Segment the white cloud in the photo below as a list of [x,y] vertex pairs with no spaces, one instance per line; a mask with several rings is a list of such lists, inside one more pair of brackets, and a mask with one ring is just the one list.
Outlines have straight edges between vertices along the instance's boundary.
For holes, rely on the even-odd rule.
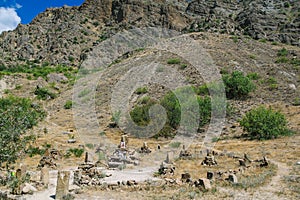
[[2,33],[4,31],[11,30],[15,29],[20,22],[21,22],[21,18],[18,15],[15,9],[16,8],[10,8],[0,7],[0,33]]
[[23,6],[17,3],[15,4],[17,5],[15,5],[17,9],[23,8],[21,7]]

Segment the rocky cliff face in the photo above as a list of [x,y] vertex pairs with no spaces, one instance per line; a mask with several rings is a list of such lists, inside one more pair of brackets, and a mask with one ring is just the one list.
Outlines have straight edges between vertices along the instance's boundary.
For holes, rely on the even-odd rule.
[[299,46],[300,44],[300,22],[300,1],[288,0],[283,1],[279,0],[239,0],[235,1],[231,0],[215,0],[213,1],[197,0],[190,3],[187,8],[187,12],[198,17],[190,27],[190,31],[210,31],[234,34],[245,34],[250,36],[255,39],[263,39],[291,44]]
[[243,11],[238,14],[236,20],[241,29],[243,29],[244,33],[249,35],[255,39],[267,39],[273,41],[277,41],[290,44],[300,46],[300,2],[293,0],[286,1],[276,0],[271,0],[265,1],[261,0],[259,1],[253,1],[246,5],[244,7]]
[[128,29],[133,27],[152,26],[161,26],[185,32],[198,31],[207,31],[234,34],[246,34],[255,39],[264,39],[286,43],[300,46],[300,2],[295,0],[287,0],[283,1],[277,0],[242,0],[238,1],[230,0],[196,0],[189,3],[183,0],[175,0],[171,1],[159,0],[152,1],[140,0],[86,0],[80,7],[73,7],[51,8],[40,14],[28,25],[19,25],[16,30],[2,33],[0,37],[0,52],[1,56],[0,65],[10,66],[14,66],[21,63],[25,60],[36,60],[56,64],[79,65],[81,61],[85,59],[87,52],[99,43],[122,29]]

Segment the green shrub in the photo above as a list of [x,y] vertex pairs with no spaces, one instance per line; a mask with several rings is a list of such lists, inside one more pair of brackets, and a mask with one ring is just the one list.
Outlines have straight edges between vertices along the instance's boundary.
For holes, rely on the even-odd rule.
[[64,108],[67,109],[71,109],[72,108],[72,104],[73,104],[71,100],[69,100],[65,103]]
[[146,96],[141,98],[138,100],[139,105],[140,104],[146,104],[152,99],[148,96]]
[[197,95],[209,95],[209,90],[207,84],[204,84],[200,86],[195,88],[195,91]]
[[35,95],[37,95],[37,98],[40,99],[45,100],[52,99],[56,98],[56,94],[52,92],[50,92],[47,88],[43,88],[44,87],[40,88],[36,88],[36,90],[34,92]]
[[35,147],[29,146],[29,147],[26,151],[26,153],[30,156],[28,157],[32,157],[36,155],[42,155],[46,152],[44,150],[39,148],[40,147]]
[[[188,120],[192,117],[198,116],[199,118],[198,126],[203,126],[210,121],[212,107],[211,102],[211,98],[208,96],[201,97],[199,96],[189,94],[191,88],[187,87],[188,88],[180,88],[173,92],[169,92],[164,96],[162,98],[159,103],[163,106],[166,111],[167,116],[167,120],[165,125],[161,131],[153,137],[174,137],[174,132],[182,122],[181,120]],[[149,112],[150,107],[159,102],[155,101],[150,99],[144,104],[135,106],[131,111],[130,115],[132,119],[136,124],[140,126],[144,126],[148,125],[150,121]],[[215,109],[222,111],[224,111],[223,106],[226,110],[225,102],[220,102],[218,105],[218,101],[215,101]],[[186,114],[189,116],[188,119],[185,117],[182,118],[182,113],[181,109],[186,108]],[[187,129],[194,127],[189,127],[190,121],[183,121]],[[180,95],[183,100],[180,105],[179,101],[175,93]],[[193,103],[198,103],[199,108],[198,113],[195,109]]]
[[[0,71],[2,75],[3,74],[8,74],[8,75],[16,73],[26,73],[28,78],[30,74],[31,76],[32,74],[35,78],[40,77],[44,77],[42,78],[46,79],[48,74],[53,73],[64,73],[65,76],[69,79],[75,78],[74,75],[75,74],[76,74],[78,70],[75,68],[67,66],[61,65],[53,66],[49,66],[49,63],[46,62],[41,65],[43,66],[36,65],[35,60],[33,64],[32,61],[28,61],[30,62],[27,64],[20,65],[13,67],[6,68]],[[30,76],[30,80],[32,77]]]
[[297,66],[300,66],[300,59],[294,58],[293,57],[290,61],[290,64]]
[[250,138],[263,140],[264,139],[269,139],[276,138],[281,135],[285,135],[291,132],[287,129],[287,121],[284,115],[277,111],[275,111],[270,108],[266,108],[262,106],[259,107],[248,112],[246,114],[240,121],[240,124],[243,128],[249,134]]
[[231,36],[230,39],[232,39],[234,43],[237,43],[240,38],[237,36]]
[[283,48],[281,49],[277,52],[277,56],[282,57],[283,57],[287,56],[289,52],[288,51],[287,49]]
[[197,99],[199,106],[199,113],[200,117],[199,126],[201,127],[208,123],[209,123],[211,115],[212,106],[211,105],[211,98],[207,96],[203,97],[198,97]]
[[225,86],[226,94],[227,98],[231,99],[235,98],[240,99],[238,98],[243,98],[247,97],[249,93],[255,90],[255,86],[251,80],[248,77],[244,76],[242,72],[238,71],[235,71],[230,74],[231,75],[227,74],[223,75],[223,79]]
[[26,98],[21,98],[10,96],[9,97],[0,99],[0,142],[0,165],[5,162],[9,163],[13,163],[21,154],[25,152],[27,144],[34,139],[33,135],[28,134],[24,135],[27,129],[29,129],[36,125],[41,120],[45,117],[45,112],[41,109],[39,105],[33,104],[31,100]]
[[76,157],[81,157],[84,152],[84,149],[74,148],[72,148],[67,151],[71,153]]
[[255,59],[256,59],[256,56],[252,54],[248,56],[250,57],[248,58]]
[[141,95],[139,94],[144,94],[148,92],[148,89],[145,87],[139,87],[141,88],[137,88],[135,92],[136,94]]
[[292,104],[295,106],[299,106],[300,104],[300,98],[298,97],[296,97],[293,102]]
[[4,94],[8,94],[12,92],[8,89],[4,89],[4,92],[3,90]]
[[275,63],[288,63],[289,61],[290,60],[286,57],[278,57],[280,58],[276,59]]
[[278,84],[270,84],[269,86],[269,90],[274,90],[278,89]]
[[265,83],[270,84],[277,84],[277,80],[273,77],[268,77],[270,78],[265,79]]
[[266,43],[267,41],[265,38],[264,39],[260,39],[259,42]]
[[94,145],[90,143],[87,143],[85,146],[89,149],[93,149],[94,147]]
[[22,87],[22,85],[16,85],[15,88],[16,90],[20,90]]
[[181,62],[182,61],[178,58],[172,58],[168,60],[167,63],[168,64],[180,64]]
[[33,147],[32,145],[28,145],[30,146],[26,149],[26,153],[31,157],[35,156],[36,155],[41,155],[41,156],[45,154],[43,153],[47,152],[45,151],[51,147],[51,144],[45,143],[43,146],[43,148],[37,147]]
[[163,97],[160,103],[166,109],[167,117],[167,124],[171,127],[175,129],[176,129],[180,122],[181,118],[181,107],[179,101],[176,96],[173,92],[169,92]]
[[71,56],[69,56],[68,59],[70,62],[74,62],[75,58]]
[[225,75],[225,74],[229,74],[228,69],[224,68],[223,67],[220,71],[220,74]]
[[99,26],[99,22],[98,21],[94,21],[96,22],[93,22],[93,24],[95,27]]
[[247,77],[252,80],[258,80],[260,78],[259,74],[255,73],[251,73],[247,74]]
[[139,106],[139,105],[133,108],[135,109],[131,110],[130,115],[133,121],[140,126],[144,126],[148,125],[150,121],[149,112],[150,107],[156,103],[152,100],[149,100],[146,104]]

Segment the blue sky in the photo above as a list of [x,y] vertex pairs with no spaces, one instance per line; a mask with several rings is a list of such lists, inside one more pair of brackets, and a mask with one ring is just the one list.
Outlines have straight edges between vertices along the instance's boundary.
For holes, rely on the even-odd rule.
[[83,0],[0,0],[0,33],[5,30],[11,30],[15,28],[19,23],[26,24],[30,23],[35,16],[41,12],[45,11],[47,9],[45,8],[56,7],[62,7],[63,5],[76,6],[80,5],[85,1]]

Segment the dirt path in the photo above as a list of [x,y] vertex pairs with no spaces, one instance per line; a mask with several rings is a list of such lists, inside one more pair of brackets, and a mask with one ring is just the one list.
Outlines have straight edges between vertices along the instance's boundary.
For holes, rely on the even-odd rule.
[[[121,171],[117,170],[105,170],[104,172],[107,174],[111,174],[111,176],[107,177],[102,180],[102,183],[112,184],[116,184],[119,181],[123,181],[134,180],[137,182],[143,182],[148,180],[151,181],[159,180],[158,178],[154,178],[153,175],[154,172],[157,171],[157,168],[151,167],[144,167],[146,168],[130,169],[126,169]],[[55,195],[57,180],[57,175],[58,171],[57,170],[54,170],[50,171],[50,176],[49,185],[48,189],[40,191],[37,192],[32,195],[23,195],[24,199],[29,200],[51,200],[55,199]],[[84,194],[80,195],[75,199],[85,199],[83,198],[92,199],[97,199],[97,197],[102,196],[102,191],[97,191],[95,192],[91,192],[91,194]],[[72,177],[71,175],[70,183],[70,187],[72,187]],[[103,199],[107,199],[106,197],[104,198],[100,198]],[[70,169],[71,171],[74,169]]]
[[233,200],[288,200],[292,199],[290,197],[280,196],[280,194],[283,190],[284,188],[282,184],[282,181],[283,177],[289,174],[289,167],[284,163],[279,162],[275,161],[270,161],[279,167],[278,168],[276,175],[272,177],[271,181],[268,184],[255,189],[255,192],[242,190],[236,190],[225,188],[219,188],[219,192],[224,192],[231,195]]

